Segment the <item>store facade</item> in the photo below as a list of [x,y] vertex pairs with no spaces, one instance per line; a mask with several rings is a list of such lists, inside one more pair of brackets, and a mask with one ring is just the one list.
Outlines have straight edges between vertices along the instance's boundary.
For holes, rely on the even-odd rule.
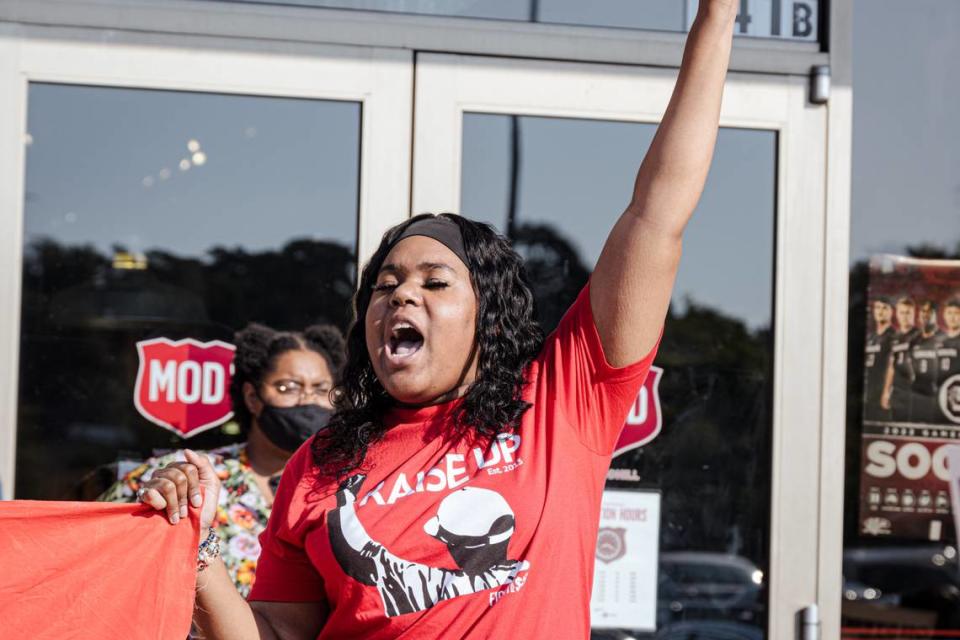
[[[453,211],[492,223],[511,237],[532,270],[541,322],[550,330],[585,282],[605,235],[630,193],[632,179],[672,90],[692,3],[664,0],[644,9],[575,10],[563,3],[482,3],[483,14],[470,3],[259,3],[192,0],[37,0],[0,3],[0,301],[9,312],[0,318],[0,477],[4,498],[91,498],[106,464],[159,449],[211,446],[237,438],[236,428],[225,413],[177,432],[137,399],[144,377],[143,345],[152,341],[228,342],[250,320],[293,329],[321,320],[346,328],[357,269],[389,226],[421,211]],[[650,526],[610,523],[610,543],[627,547],[598,561],[605,605],[594,610],[596,637],[693,632],[779,638],[795,637],[805,612],[817,616],[822,637],[839,637],[841,624],[845,448],[851,116],[851,7],[838,1],[743,1],[712,176],[686,242],[686,252],[657,367],[630,417],[608,480],[609,494],[649,515]],[[193,377],[171,373],[163,390],[188,402],[216,402],[219,376],[198,367]]]

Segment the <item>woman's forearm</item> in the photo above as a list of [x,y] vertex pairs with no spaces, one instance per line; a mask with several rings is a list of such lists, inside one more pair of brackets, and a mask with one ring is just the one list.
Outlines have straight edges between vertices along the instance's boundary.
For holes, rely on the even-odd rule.
[[737,0],[701,0],[699,11],[688,38],[677,82],[662,121],[638,172],[631,201],[609,235],[591,279],[591,306],[606,359],[614,366],[624,366],[645,356],[658,341],[670,300],[681,252],[682,233],[694,210],[704,187],[716,140],[723,85],[728,65]]
[[638,172],[631,208],[636,213],[664,228],[682,232],[700,197],[711,162],[715,143],[724,82],[730,54],[736,2],[701,1],[700,9],[691,29],[674,91],[656,135]]
[[258,620],[256,615],[250,606],[238,592],[222,561],[217,558],[206,569],[198,574],[194,621],[203,631],[207,640],[247,640],[276,639],[269,626]]

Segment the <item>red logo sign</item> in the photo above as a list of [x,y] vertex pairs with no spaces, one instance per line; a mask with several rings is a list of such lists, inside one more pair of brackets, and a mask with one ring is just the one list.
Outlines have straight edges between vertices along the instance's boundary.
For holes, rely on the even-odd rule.
[[171,340],[164,337],[137,342],[139,365],[134,394],[134,405],[144,418],[185,438],[221,424],[233,416],[229,392],[233,368],[234,346],[220,341],[201,342],[191,339]]
[[660,433],[662,425],[662,416],[658,388],[663,372],[661,368],[652,365],[645,381],[629,413],[614,452],[614,457],[623,453],[639,447],[651,441]]

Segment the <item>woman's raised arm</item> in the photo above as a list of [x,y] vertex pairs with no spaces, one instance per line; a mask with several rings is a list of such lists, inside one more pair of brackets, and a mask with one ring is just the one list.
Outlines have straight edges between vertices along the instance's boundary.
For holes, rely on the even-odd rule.
[[623,366],[644,357],[656,343],[667,311],[681,253],[683,231],[698,202],[705,183],[716,139],[723,86],[729,60],[734,20],[739,0],[701,0],[697,16],[690,31],[674,91],[659,128],[638,172],[631,201],[609,235],[591,279],[591,305],[606,358],[612,366]]

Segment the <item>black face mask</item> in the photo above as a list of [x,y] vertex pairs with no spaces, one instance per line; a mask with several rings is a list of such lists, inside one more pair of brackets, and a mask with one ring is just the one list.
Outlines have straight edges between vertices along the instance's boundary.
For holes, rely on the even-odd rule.
[[288,407],[277,407],[265,403],[258,419],[258,425],[268,440],[283,450],[292,452],[297,450],[306,440],[327,425],[333,412],[323,407],[311,404]]

